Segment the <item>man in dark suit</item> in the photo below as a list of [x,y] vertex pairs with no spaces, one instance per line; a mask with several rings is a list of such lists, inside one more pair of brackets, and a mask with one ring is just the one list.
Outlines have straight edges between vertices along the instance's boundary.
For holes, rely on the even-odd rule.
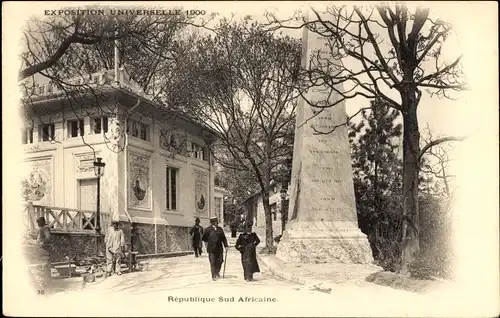
[[207,243],[207,252],[209,256],[209,260],[211,269],[212,278],[214,281],[218,278],[220,278],[220,270],[224,261],[223,258],[223,252],[224,248],[228,249],[228,243],[226,237],[222,228],[218,226],[218,221],[217,217],[213,217],[209,219],[211,225],[204,230],[202,240]]

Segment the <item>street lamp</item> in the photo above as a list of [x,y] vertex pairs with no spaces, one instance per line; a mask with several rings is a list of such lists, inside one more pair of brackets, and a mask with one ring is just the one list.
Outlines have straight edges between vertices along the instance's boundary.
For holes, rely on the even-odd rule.
[[96,241],[96,256],[100,256],[99,252],[101,231],[100,224],[100,178],[103,176],[105,168],[105,164],[100,157],[97,157],[93,164],[94,166],[94,172],[97,178],[97,196],[96,217],[95,221]]

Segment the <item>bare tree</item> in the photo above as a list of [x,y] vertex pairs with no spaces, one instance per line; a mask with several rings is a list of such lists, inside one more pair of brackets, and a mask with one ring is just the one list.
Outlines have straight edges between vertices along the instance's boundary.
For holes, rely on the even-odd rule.
[[425,144],[422,148],[420,158],[421,164],[420,171],[424,176],[428,176],[430,182],[425,183],[427,187],[433,187],[433,194],[449,199],[452,197],[453,191],[452,182],[455,176],[449,173],[449,164],[452,160],[450,153],[451,148],[449,144],[451,142],[456,142],[464,140],[466,137],[448,137],[436,138],[428,125],[422,140]]
[[263,200],[266,222],[266,247],[272,248],[273,244],[271,212],[269,202],[269,189],[272,173],[282,162],[292,147],[289,134],[293,135],[296,103],[298,92],[292,85],[296,78],[295,74],[300,64],[300,42],[286,37],[275,37],[264,31],[256,23],[250,24],[247,19],[240,23],[232,23],[223,19],[216,29],[216,34],[204,37],[192,53],[195,58],[188,60],[185,94],[195,94],[198,102],[190,112],[188,105],[184,105],[186,111],[199,121],[203,121],[219,134],[219,142],[211,147],[215,158],[223,167],[250,173],[259,186]]
[[308,103],[319,108],[334,107],[346,100],[358,97],[370,99],[380,98],[391,107],[399,111],[403,118],[403,215],[404,221],[402,229],[402,272],[407,272],[407,264],[413,260],[413,253],[419,250],[418,231],[418,194],[420,139],[417,111],[424,89],[432,96],[452,98],[450,93],[466,89],[460,62],[461,56],[450,62],[440,61],[443,44],[451,33],[452,25],[440,19],[432,19],[427,8],[418,8],[413,12],[403,5],[376,5],[348,7],[344,6],[327,8],[326,13],[320,13],[313,9],[312,19],[298,14],[287,21],[280,20],[273,14],[268,15],[272,31],[281,28],[301,28],[305,26],[312,32],[327,38],[328,56],[318,54],[312,58],[310,69],[303,71],[311,86],[325,85],[330,88],[332,93],[338,96],[334,103],[308,101],[306,95],[302,94]]
[[[159,83],[165,87],[178,78],[177,62],[198,27],[205,27],[212,17],[205,19],[198,19],[184,14],[166,15],[111,15],[102,15],[47,16],[42,19],[32,19],[27,23],[23,32],[24,40],[24,50],[21,54],[23,64],[19,74],[20,84],[24,97],[22,101],[24,114],[28,125],[32,126],[35,119],[42,123],[52,123],[51,114],[34,105],[42,98],[62,97],[77,119],[87,116],[114,116],[114,107],[106,102],[105,88],[114,84],[115,78],[112,70],[116,68],[125,69],[130,81],[138,84],[131,88],[161,106],[161,101],[156,94]],[[49,82],[49,90],[42,93],[43,87],[38,84],[42,78]],[[97,10],[110,11],[105,7],[90,7]],[[183,147],[182,138],[176,144],[177,148]],[[50,135],[51,142],[57,142],[58,137]],[[153,114],[137,114],[148,118]],[[95,80],[96,73],[101,73],[101,77]],[[109,140],[103,135],[109,149]],[[175,117],[169,113],[169,117],[174,121]],[[134,123],[138,124],[142,121],[142,117]],[[164,133],[172,136],[172,130]],[[128,127],[132,130],[138,127]],[[171,141],[168,148],[172,148]],[[82,140],[86,143],[83,135]]]
[[[86,9],[102,10],[106,14],[98,15],[68,15],[47,16],[42,19],[33,19],[28,22],[23,33],[26,49],[21,55],[23,61],[18,76],[20,81],[50,68],[57,66],[62,58],[69,52],[70,48],[77,46],[85,46],[90,47],[99,44],[113,43],[117,39],[129,39],[149,51],[168,59],[163,48],[166,41],[179,29],[189,25],[203,28],[210,19],[195,21],[194,17],[183,14],[161,15],[122,15],[110,14],[110,9],[104,6],[93,6]],[[96,67],[91,65],[96,59],[87,60],[83,58],[78,61],[84,66]],[[107,64],[112,67],[112,63]]]

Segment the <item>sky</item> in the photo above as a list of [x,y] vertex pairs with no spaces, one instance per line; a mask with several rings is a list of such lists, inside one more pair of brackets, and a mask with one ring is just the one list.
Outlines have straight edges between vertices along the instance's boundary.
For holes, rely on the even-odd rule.
[[[265,11],[275,13],[277,17],[285,19],[292,16],[296,10],[307,11],[310,4],[319,11],[331,2],[287,2],[285,6],[284,2],[221,2],[209,3],[187,2],[182,4],[188,10],[205,10],[205,15],[200,17],[206,18],[213,13],[217,14],[216,20],[223,17],[232,18],[237,20],[249,15],[258,22],[267,22],[263,14]],[[421,127],[429,126],[435,135],[457,135],[468,134],[464,129],[466,125],[460,123],[468,119],[465,110],[468,102],[467,93],[460,93],[461,99],[452,101],[441,98],[430,98],[428,94],[424,94],[420,103],[418,114]],[[441,18],[454,24],[455,34],[447,39],[443,55],[443,60],[454,60],[459,54],[466,53],[463,48],[466,35],[470,35],[470,28],[464,28],[461,17],[455,13],[461,10],[456,10],[450,15],[450,5],[442,4],[433,4],[430,16]],[[363,97],[346,101],[347,114],[353,114],[362,107],[366,107],[369,103]],[[59,6],[47,1],[46,5],[40,6],[41,11],[34,10],[33,12],[41,13],[45,9],[59,8]],[[295,37],[301,37],[301,30],[283,30],[285,34]],[[133,4],[115,3],[110,3],[110,7],[123,8],[130,8]],[[157,7],[171,8],[172,3],[164,4],[158,1]],[[352,63],[354,69],[358,66],[353,62],[347,61],[346,64]],[[389,95],[399,97],[393,92],[388,92]],[[151,8],[147,4],[145,8]],[[72,3],[76,6],[79,3]],[[465,56],[464,60],[470,57]],[[466,8],[466,4],[461,6]]]

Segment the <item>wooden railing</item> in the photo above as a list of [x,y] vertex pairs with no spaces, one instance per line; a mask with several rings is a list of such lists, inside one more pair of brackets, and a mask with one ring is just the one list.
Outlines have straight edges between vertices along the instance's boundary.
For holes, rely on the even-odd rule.
[[[39,217],[44,217],[52,232],[61,232],[74,233],[91,234],[95,233],[95,218],[96,212],[94,211],[43,206],[30,204],[28,203],[25,209],[26,225],[30,230],[34,230],[38,228],[36,221]],[[106,212],[100,212],[100,221],[101,233],[104,235],[111,222],[110,214]]]

